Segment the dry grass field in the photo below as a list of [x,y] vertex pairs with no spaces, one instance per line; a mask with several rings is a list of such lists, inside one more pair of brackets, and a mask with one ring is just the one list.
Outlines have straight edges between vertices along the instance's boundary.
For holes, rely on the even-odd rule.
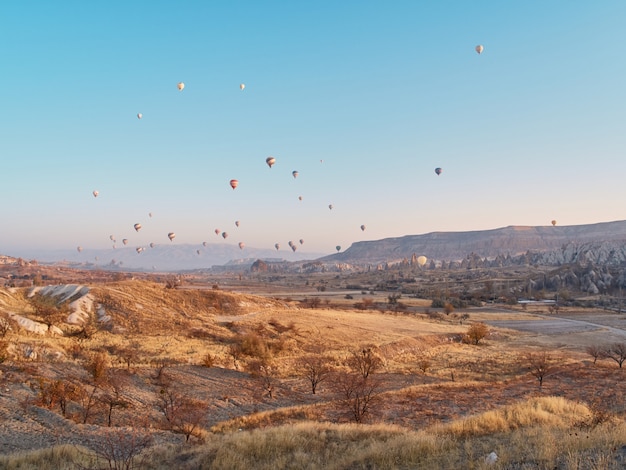
[[[615,360],[588,352],[625,341],[626,316],[582,309],[559,312],[558,317],[540,309],[474,307],[446,315],[422,299],[403,299],[410,307],[403,312],[380,308],[388,294],[354,292],[348,300],[345,291],[318,291],[303,284],[265,288],[250,286],[168,286],[163,282],[129,280],[87,284],[90,307],[83,322],[69,325],[64,320],[79,296],[51,305],[35,298],[30,288],[0,288],[0,310],[4,336],[0,340],[0,468],[242,468],[362,469],[411,468],[609,469],[626,468],[625,373]],[[64,334],[34,333],[18,325],[16,316],[55,326]]]

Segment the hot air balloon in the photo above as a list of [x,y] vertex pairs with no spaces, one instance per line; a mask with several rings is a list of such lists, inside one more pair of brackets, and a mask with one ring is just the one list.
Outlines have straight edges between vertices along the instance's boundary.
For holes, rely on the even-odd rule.
[[246,246],[245,245],[243,242],[239,242],[238,245],[241,250],[244,250],[242,249]]
[[148,212],[150,213],[148,214],[151,219],[153,217],[153,213],[152,212]]
[[236,228],[237,227],[241,226],[240,225],[240,221],[239,220],[235,221]]
[[277,251],[280,249],[280,244],[278,243],[277,242],[274,246]]
[[239,183],[238,180],[234,179],[231,179],[230,182],[230,186],[231,186],[233,190],[237,187]]
[[137,247],[136,250],[139,255],[142,251],[144,251],[144,248],[142,247]]
[[221,234],[224,239],[226,239],[228,237],[228,233],[226,232],[222,232],[222,234]]
[[128,243],[128,239],[123,239],[122,241],[124,245],[127,245]]
[[142,227],[140,223],[136,223],[135,225],[134,223],[134,228],[138,233]]
[[216,228],[214,231],[216,235],[219,235],[221,231],[219,228]]
[[276,160],[273,156],[270,156],[266,158],[266,163],[270,168],[275,164]]
[[427,257],[422,255],[417,258],[417,262],[419,266],[423,266],[425,265],[427,261]]
[[99,193],[99,191],[98,190],[94,190],[92,193],[94,197],[98,197]]
[[199,255],[201,254],[199,253],[201,253],[199,249],[195,251],[197,252],[196,253]]
[[304,241],[303,239],[300,239],[299,242],[301,245],[305,242]]
[[110,237],[109,237],[111,241],[115,242],[116,240],[114,235],[110,235]]
[[289,241],[288,244],[290,247],[293,247],[294,245],[293,241]]
[[292,172],[292,176],[295,178],[297,178],[299,174],[299,172],[295,170],[293,171]]
[[205,247],[207,246],[207,242],[205,241],[201,244]]
[[79,253],[83,251],[81,250],[83,250],[81,246],[79,246],[78,245],[77,250]]
[[475,47],[475,51],[480,55],[483,51],[484,49],[483,45],[478,45]]
[[291,248],[294,253],[297,249],[297,246],[295,245],[291,245]]
[[360,227],[362,231],[365,231],[366,227],[365,225],[361,225]]
[[243,91],[245,88],[245,84],[243,83],[241,83],[239,87],[241,88],[239,89]]
[[331,211],[333,209],[333,205],[332,204],[328,204],[330,205],[328,206]]
[[435,173],[438,175],[440,175],[442,172],[443,171],[442,168],[438,167],[435,169]]
[[300,196],[298,197],[299,201],[302,201],[304,199],[302,198],[304,197]]
[[181,91],[185,88],[185,84],[183,82],[179,82],[177,85],[178,90]]
[[138,113],[137,116],[138,119],[142,119],[142,113]]
[[169,234],[168,232],[168,237],[170,241],[174,241],[173,240],[176,236],[174,232],[170,232]]
[[341,249],[341,246],[337,245],[336,247],[336,251],[338,251],[338,253]]
[[557,222],[556,220],[552,220],[551,223],[553,226],[556,226]]
[[152,242],[149,244],[150,248],[154,248],[155,244],[156,243]]

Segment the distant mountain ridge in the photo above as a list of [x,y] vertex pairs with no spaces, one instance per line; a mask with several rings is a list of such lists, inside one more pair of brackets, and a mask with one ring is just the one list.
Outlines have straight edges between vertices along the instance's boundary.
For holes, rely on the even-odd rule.
[[[127,270],[160,271],[172,271],[210,269],[217,266],[228,268],[248,269],[258,258],[280,264],[287,270],[289,264],[299,265],[306,264],[308,269],[334,266],[343,270],[353,266],[377,265],[387,263],[394,264],[423,254],[431,262],[459,263],[470,258],[472,266],[492,259],[495,264],[529,262],[534,264],[555,265],[588,261],[600,264],[615,265],[626,263],[626,221],[612,221],[585,225],[563,226],[510,226],[496,229],[460,232],[435,232],[376,240],[355,242],[343,252],[325,256],[319,254],[249,248],[241,250],[235,245],[158,245],[138,253],[131,247],[96,250],[86,249],[79,253],[74,250],[33,250],[26,253],[4,253],[10,256],[47,263],[58,263],[80,267]],[[532,252],[526,261],[513,259]]]
[[373,241],[362,241],[354,243],[344,252],[321,258],[320,261],[333,261],[351,264],[374,264],[409,259],[414,255],[424,255],[431,260],[462,260],[471,254],[484,258],[494,258],[498,256],[516,256],[529,252],[549,252],[562,249],[566,246],[579,246],[585,244],[611,242],[626,242],[626,220],[593,224],[569,226],[512,226],[488,230],[461,232],[434,232],[421,235],[410,235]]
[[310,253],[288,250],[275,250],[246,247],[242,250],[237,245],[223,244],[208,244],[204,246],[185,244],[157,245],[152,248],[147,247],[138,253],[134,247],[118,247],[114,249],[92,249],[86,248],[79,252],[75,250],[56,250],[34,249],[22,252],[2,253],[15,258],[20,257],[25,260],[36,260],[40,263],[58,264],[93,269],[152,271],[178,271],[187,270],[210,269],[215,266],[232,265],[250,265],[257,259],[281,260],[288,262],[317,258],[321,253]]

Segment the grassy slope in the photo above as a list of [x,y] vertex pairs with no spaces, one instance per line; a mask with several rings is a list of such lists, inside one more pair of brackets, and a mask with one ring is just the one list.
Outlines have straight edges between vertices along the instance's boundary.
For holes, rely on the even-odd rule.
[[[541,391],[522,360],[528,350],[518,336],[513,349],[507,341],[513,333],[501,332],[478,347],[457,342],[467,326],[445,321],[432,321],[422,317],[328,308],[303,309],[294,304],[277,300],[210,290],[165,289],[159,284],[131,281],[95,287],[91,292],[113,318],[113,326],[85,340],[36,336],[17,331],[8,335],[15,357],[3,366],[5,383],[14,392],[15,401],[2,400],[2,406],[17,406],[37,396],[36,376],[56,377],[74,369],[80,374],[82,359],[71,352],[104,351],[113,366],[122,368],[114,349],[130,345],[140,352],[125,390],[133,406],[116,414],[116,425],[134,424],[133,415],[146,414],[157,424],[159,416],[153,408],[155,360],[169,360],[178,365],[168,366],[170,379],[206,404],[215,434],[209,434],[206,443],[186,448],[171,444],[152,451],[145,468],[199,468],[359,468],[460,468],[482,468],[484,456],[495,450],[504,462],[534,461],[534,468],[588,468],[568,465],[591,459],[616,462],[614,449],[625,443],[623,394],[617,392],[624,376],[615,368],[583,366],[580,355],[551,351],[558,362]],[[312,397],[293,367],[296,358],[320,345],[338,367],[354,348],[373,347],[383,359],[384,391],[368,425],[332,424],[328,421],[344,421],[337,413],[331,388],[324,383],[318,396]],[[280,371],[276,397],[269,400],[246,370],[234,370],[228,347],[238,336],[251,332],[279,345],[274,358]],[[612,427],[602,423],[589,427],[586,422],[595,412],[587,409],[610,391]],[[27,314],[30,308],[21,291],[0,291],[0,309]],[[0,459],[0,468],[45,468],[34,466],[17,467],[15,462],[54,460],[55,456],[30,456]],[[27,363],[17,356],[22,345],[30,345],[48,353],[37,363]],[[217,367],[208,369],[197,366],[208,352],[214,357]],[[432,365],[424,374],[416,364],[425,357]],[[17,384],[31,382],[31,390]],[[84,458],[82,452],[72,459]]]

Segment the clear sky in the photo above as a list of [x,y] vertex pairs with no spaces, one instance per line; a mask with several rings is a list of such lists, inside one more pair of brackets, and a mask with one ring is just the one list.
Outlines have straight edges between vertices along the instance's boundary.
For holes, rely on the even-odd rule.
[[[300,251],[331,253],[354,242],[438,231],[482,230],[512,225],[573,225],[626,219],[626,3],[622,0],[428,1],[424,0],[266,1],[42,1],[0,2],[0,255],[22,248],[106,248],[126,237],[133,246],[168,242],[167,232],[176,232],[175,243],[229,243],[264,248],[304,239]],[[271,154],[277,160],[271,170],[264,161]],[[230,234],[226,241],[213,232],[217,228]],[[240,180],[236,191],[228,185],[232,178]],[[144,226],[138,234],[132,227],[137,221]]]

